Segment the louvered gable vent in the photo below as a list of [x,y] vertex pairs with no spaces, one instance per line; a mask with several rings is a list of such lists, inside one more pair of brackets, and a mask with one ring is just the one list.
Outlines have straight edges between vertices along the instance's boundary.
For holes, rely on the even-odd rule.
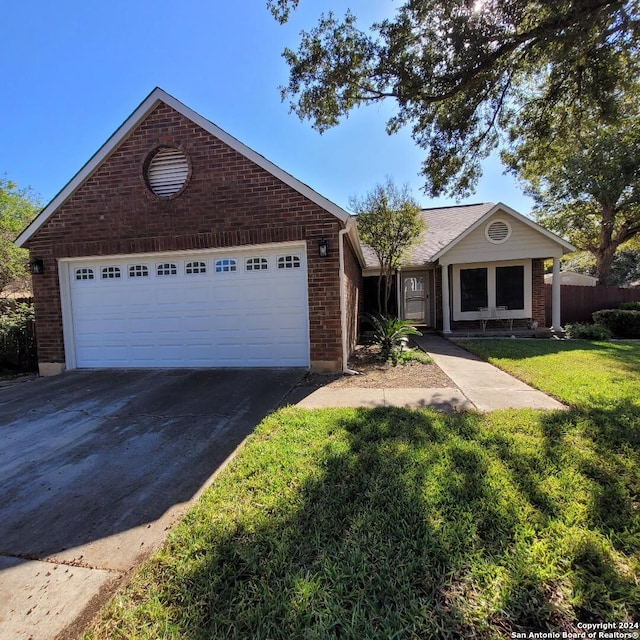
[[176,148],[162,148],[155,153],[147,168],[147,180],[149,187],[154,194],[160,197],[169,197],[179,192],[185,184],[189,173],[189,165],[188,160],[184,153]]
[[491,243],[500,244],[508,240],[511,234],[511,228],[504,220],[496,220],[488,225],[485,232],[487,238]]

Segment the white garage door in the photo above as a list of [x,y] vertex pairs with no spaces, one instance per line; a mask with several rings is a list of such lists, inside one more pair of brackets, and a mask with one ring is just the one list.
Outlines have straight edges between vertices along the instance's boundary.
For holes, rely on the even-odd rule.
[[268,249],[251,249],[182,254],[157,254],[125,258],[107,258],[65,262],[70,294],[65,316],[65,342],[72,341],[73,353],[67,345],[68,366],[83,368],[126,367],[239,367],[309,366],[309,353],[306,256],[304,246],[286,246]]

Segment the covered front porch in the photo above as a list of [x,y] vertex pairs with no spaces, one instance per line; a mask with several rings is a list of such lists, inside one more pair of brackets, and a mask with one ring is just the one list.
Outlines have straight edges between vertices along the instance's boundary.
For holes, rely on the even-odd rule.
[[[545,335],[562,332],[560,313],[560,284],[555,285],[553,292],[552,327],[545,326],[544,272],[544,259],[525,259],[474,263],[437,264],[421,270],[411,269],[397,272],[395,286],[395,304],[399,317],[421,326],[438,330],[448,335]],[[555,270],[559,271],[559,259],[553,258]]]

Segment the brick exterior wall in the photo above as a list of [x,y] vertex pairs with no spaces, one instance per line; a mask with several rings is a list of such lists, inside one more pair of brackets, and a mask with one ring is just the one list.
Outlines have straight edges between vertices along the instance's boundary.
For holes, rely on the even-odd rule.
[[344,250],[345,286],[347,329],[347,335],[349,350],[351,354],[356,346],[359,335],[359,318],[362,311],[363,299],[363,279],[360,267],[354,251],[348,238],[345,237]]
[[[30,255],[45,258],[45,274],[33,278],[37,324],[38,351],[40,363],[64,363],[64,351],[59,283],[56,258],[215,248],[287,241],[307,241],[311,367],[340,370],[342,364],[339,276],[338,233],[343,226],[341,221],[168,106],[161,103],[110,155],[29,240]],[[171,198],[158,198],[146,186],[143,167],[150,154],[161,145],[176,145],[191,159],[189,182],[181,193]],[[329,258],[318,258],[318,240],[323,237],[329,241]],[[350,279],[356,283],[358,269],[350,262]]]
[[443,326],[442,297],[442,271],[439,266],[435,268],[434,287],[434,291],[433,298],[435,302],[435,328],[441,330],[442,330]]
[[534,259],[532,262],[532,320],[537,321],[540,328],[545,327],[546,323],[546,308],[545,295],[544,272],[544,259]]

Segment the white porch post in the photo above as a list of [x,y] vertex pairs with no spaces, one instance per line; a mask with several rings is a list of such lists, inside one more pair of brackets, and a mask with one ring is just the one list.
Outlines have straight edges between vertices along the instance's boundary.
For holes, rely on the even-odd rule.
[[561,321],[561,297],[560,274],[560,262],[558,258],[553,258],[553,263],[552,298],[552,325],[551,330],[555,332],[562,332]]
[[448,265],[441,265],[442,283],[442,301],[443,323],[443,333],[447,334],[451,333],[450,314],[449,278],[448,275]]

